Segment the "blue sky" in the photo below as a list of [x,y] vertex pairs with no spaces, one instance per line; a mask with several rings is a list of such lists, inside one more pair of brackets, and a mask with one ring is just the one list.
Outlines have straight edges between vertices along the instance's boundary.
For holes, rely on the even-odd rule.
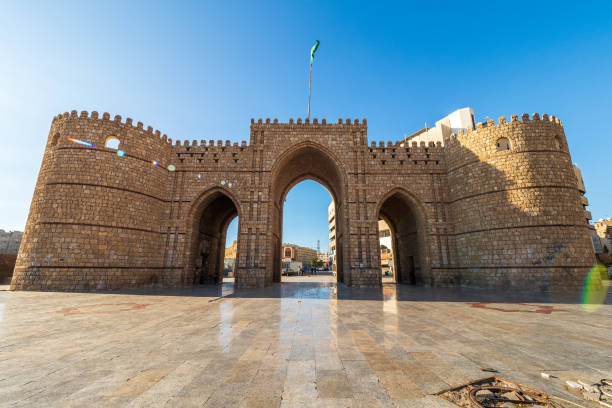
[[[23,2],[3,2],[0,18],[0,128],[3,143],[0,152],[0,228],[23,230],[52,115],[72,109],[105,112],[133,118],[168,134],[172,139],[213,139],[248,140],[249,118],[276,117],[282,121],[306,115],[309,49],[317,38],[321,43],[313,70],[313,118],[368,118],[370,141],[398,140],[458,108],[472,106],[478,120],[534,112],[554,114],[563,121],[573,160],[582,169],[593,218],[612,216],[610,114],[612,110],[612,5],[608,2],[429,2],[340,2],[336,1],[250,2]],[[290,204],[301,200],[329,204],[328,192],[313,183],[297,186],[285,210],[286,222],[302,232],[302,245],[327,240],[326,219],[315,227]]]

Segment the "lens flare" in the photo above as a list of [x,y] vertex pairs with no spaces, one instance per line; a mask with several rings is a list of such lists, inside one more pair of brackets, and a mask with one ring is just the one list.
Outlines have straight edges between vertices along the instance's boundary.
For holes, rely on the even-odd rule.
[[167,169],[169,170],[167,171],[173,172],[177,169],[176,168],[174,165],[170,164]]
[[125,153],[123,150],[117,150],[117,156],[122,157],[126,154]]
[[231,189],[233,187],[233,183],[230,182],[228,185]]
[[152,165],[155,167],[157,167],[159,165],[158,161],[154,161],[156,160],[152,161]]
[[600,308],[604,302],[610,286],[610,280],[607,279],[607,269],[605,265],[601,264],[596,264],[591,268],[584,281],[581,301],[582,307],[586,312],[591,313]]
[[66,140],[82,145],[89,147],[95,147],[94,144],[84,141],[76,139],[70,137],[66,137]]
[[202,173],[199,173],[197,176],[198,179],[201,180],[203,176]]
[[220,183],[222,184],[220,185],[225,185],[226,183],[225,179],[224,181],[223,179]]

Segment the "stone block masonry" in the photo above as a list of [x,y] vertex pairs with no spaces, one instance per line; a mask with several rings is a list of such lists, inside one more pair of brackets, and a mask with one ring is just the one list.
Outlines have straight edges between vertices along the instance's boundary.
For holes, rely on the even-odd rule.
[[[368,143],[366,120],[308,121],[251,120],[249,144],[209,140],[176,142],[141,124],[104,114],[71,111],[53,119],[11,285],[13,290],[99,290],[149,286],[176,287],[218,282],[222,279],[225,233],[232,218],[239,216],[235,278],[237,287],[261,287],[280,281],[283,201],[290,188],[306,178],[318,181],[331,192],[336,210],[336,255],[338,280],[352,287],[381,286],[378,220],[383,218],[391,228],[395,266],[399,282],[433,285],[461,285],[535,290],[578,290],[594,259],[589,232],[561,121],[551,116],[527,115],[482,124],[441,142],[400,147],[392,143]],[[119,139],[123,157],[105,144],[110,136]],[[66,137],[91,142],[94,148],[73,143]]]

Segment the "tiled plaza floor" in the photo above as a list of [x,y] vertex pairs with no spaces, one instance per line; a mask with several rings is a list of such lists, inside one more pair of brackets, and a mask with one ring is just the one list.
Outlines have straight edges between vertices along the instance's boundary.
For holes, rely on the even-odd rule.
[[[481,368],[494,368],[500,377],[537,388],[583,406],[593,406],[566,392],[562,383],[568,379],[592,382],[612,377],[612,307],[609,303],[588,314],[579,303],[579,293],[569,299],[547,295],[522,295],[482,290],[428,288],[389,284],[380,289],[350,289],[334,283],[308,281],[306,276],[301,282],[287,282],[263,289],[233,290],[233,283],[182,290],[146,290],[117,293],[56,293],[0,291],[0,406],[67,407],[123,406],[162,407],[187,406],[224,407],[292,407],[303,406],[358,407],[452,407],[433,393],[490,375]],[[559,378],[544,379],[539,374],[544,371]]]

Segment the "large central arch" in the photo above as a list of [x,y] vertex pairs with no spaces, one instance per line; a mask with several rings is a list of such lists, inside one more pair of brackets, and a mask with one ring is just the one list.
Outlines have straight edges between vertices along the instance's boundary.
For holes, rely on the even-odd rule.
[[293,186],[306,179],[311,179],[320,183],[328,190],[335,204],[336,218],[336,246],[337,278],[339,282],[344,282],[344,236],[346,224],[346,172],[340,161],[326,148],[316,143],[307,141],[297,144],[280,156],[272,168],[270,191],[271,203],[269,223],[270,227],[270,252],[268,258],[268,263],[272,273],[272,282],[280,282],[281,276],[281,257],[283,206],[287,194]]

